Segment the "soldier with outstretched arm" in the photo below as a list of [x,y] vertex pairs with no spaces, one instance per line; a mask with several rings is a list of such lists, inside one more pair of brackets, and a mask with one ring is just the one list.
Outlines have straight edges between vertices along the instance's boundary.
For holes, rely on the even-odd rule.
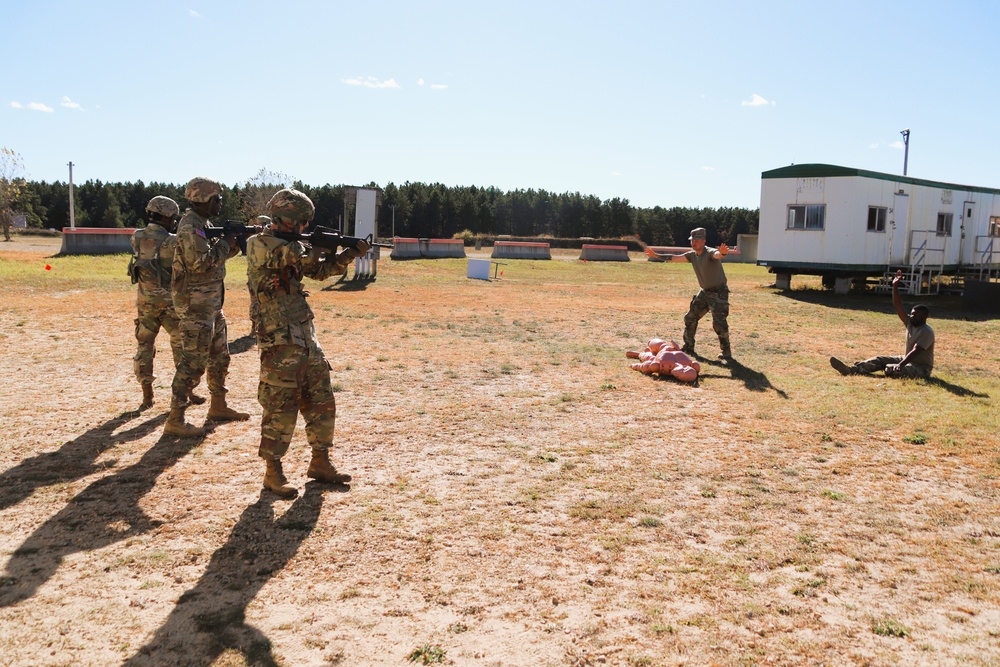
[[721,350],[720,359],[728,360],[732,358],[728,323],[729,305],[729,290],[721,259],[730,253],[727,244],[720,244],[718,248],[706,247],[706,228],[697,228],[691,231],[689,239],[693,250],[678,254],[658,254],[650,248],[646,249],[646,255],[675,262],[687,261],[692,264],[701,289],[691,300],[689,310],[684,319],[685,327],[683,335],[684,346],[681,351],[695,357],[695,337],[699,320],[709,312],[712,313],[714,330],[718,336]]
[[258,400],[263,409],[259,455],[266,463],[263,487],[285,499],[297,496],[297,489],[289,484],[284,474],[281,460],[289,448],[299,412],[303,415],[307,440],[312,453],[306,476],[322,482],[345,484],[352,480],[350,475],[338,472],[328,458],[333,443],[336,409],[330,374],[331,368],[317,339],[311,311],[302,282],[303,277],[319,280],[341,275],[353,259],[365,254],[371,246],[363,239],[354,239],[355,244],[336,255],[333,250],[297,240],[315,215],[315,207],[307,195],[294,189],[282,189],[268,203],[267,212],[271,220],[261,233],[250,237],[247,246],[247,269],[254,329],[260,352],[260,371]]
[[880,355],[849,365],[834,356],[830,358],[830,365],[843,375],[869,374],[882,370],[887,378],[929,378],[933,369],[935,336],[933,331],[926,321],[929,314],[928,307],[921,304],[915,305],[908,314],[903,307],[898,285],[903,281],[903,274],[900,269],[892,281],[892,298],[896,313],[906,329],[905,355],[895,356]]

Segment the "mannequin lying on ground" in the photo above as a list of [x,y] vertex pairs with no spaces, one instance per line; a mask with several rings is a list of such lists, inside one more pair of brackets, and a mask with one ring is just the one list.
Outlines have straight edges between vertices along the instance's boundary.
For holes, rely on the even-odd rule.
[[632,369],[648,374],[658,373],[662,375],[671,375],[682,382],[695,382],[700,371],[700,364],[681,351],[680,347],[673,341],[668,342],[655,338],[648,341],[646,349],[642,352],[636,351],[626,351],[626,357],[640,360],[630,365]]

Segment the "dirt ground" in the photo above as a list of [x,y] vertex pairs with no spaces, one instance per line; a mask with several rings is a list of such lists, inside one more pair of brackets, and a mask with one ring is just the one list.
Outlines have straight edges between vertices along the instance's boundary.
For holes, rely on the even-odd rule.
[[[165,334],[158,340],[156,406],[144,412],[132,373],[134,294],[122,271],[121,283],[73,285],[51,279],[68,260],[54,257],[58,240],[0,243],[0,260],[55,267],[36,281],[0,283],[0,665],[621,665],[1000,665],[1000,536],[997,440],[968,420],[976,442],[959,452],[942,442],[921,443],[895,411],[881,421],[852,413],[842,394],[824,398],[815,378],[830,377],[825,358],[795,356],[783,332],[756,328],[775,303],[763,269],[732,270],[735,369],[710,360],[697,387],[629,371],[623,352],[655,334],[679,337],[694,275],[678,272],[679,289],[667,293],[651,280],[629,283],[624,270],[644,275],[650,268],[512,262],[499,282],[466,281],[461,261],[382,262],[375,283],[314,284],[310,299],[339,394],[334,463],[355,477],[350,487],[328,488],[305,480],[308,455],[301,419],[284,468],[301,495],[288,502],[261,490],[257,349],[249,343],[244,263],[232,260],[226,306],[232,352],[230,399],[251,421],[216,425],[200,440],[161,437],[172,375]],[[831,385],[886,393],[890,412],[907,398],[897,384],[843,385],[838,377]],[[965,379],[984,413],[996,414],[995,385]],[[980,357],[981,382],[993,383],[1000,368],[996,355]],[[702,324],[702,353],[714,353],[708,319]],[[205,424],[206,405],[189,410],[189,420]]]

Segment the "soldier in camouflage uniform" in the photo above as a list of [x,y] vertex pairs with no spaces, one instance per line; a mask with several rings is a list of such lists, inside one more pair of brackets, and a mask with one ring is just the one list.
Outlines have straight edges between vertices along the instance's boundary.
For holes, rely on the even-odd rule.
[[[173,360],[175,367],[180,358],[180,340],[177,317],[173,307],[171,292],[172,263],[176,239],[173,230],[180,210],[175,201],[165,196],[155,196],[147,203],[148,224],[134,232],[131,238],[133,256],[128,268],[133,284],[137,284],[137,317],[135,321],[135,335],[138,343],[134,363],[134,373],[142,388],[143,398],[139,410],[151,408],[154,402],[153,389],[153,364],[156,352],[155,341],[161,327],[166,330],[170,338]],[[204,403],[204,398],[190,394],[189,401],[199,404]]]
[[204,430],[183,421],[187,404],[186,397],[199,383],[206,370],[211,400],[207,418],[217,421],[246,420],[249,414],[236,411],[227,406],[225,381],[230,363],[225,316],[222,311],[225,293],[225,262],[240,251],[234,237],[228,237],[209,240],[204,231],[210,217],[218,214],[222,207],[222,185],[208,178],[196,177],[188,183],[184,196],[192,205],[185,212],[178,226],[176,246],[173,260],[172,295],[181,337],[181,357],[173,380],[171,409],[163,433],[181,436],[204,435]]
[[689,310],[684,319],[685,327],[683,336],[684,344],[682,352],[695,357],[695,337],[699,320],[709,312],[712,313],[713,327],[719,339],[721,351],[719,358],[727,361],[732,359],[728,321],[729,307],[729,290],[721,259],[730,252],[726,244],[720,244],[718,249],[706,246],[706,228],[695,228],[688,237],[693,250],[674,255],[657,253],[648,247],[645,253],[651,256],[672,261],[687,261],[692,264],[701,289],[691,300]]
[[332,256],[326,250],[308,247],[298,241],[286,241],[275,236],[275,232],[302,233],[315,214],[314,203],[302,192],[283,188],[267,203],[272,224],[248,240],[248,281],[261,360],[258,399],[263,409],[259,454],[266,462],[264,487],[285,498],[295,497],[297,490],[289,485],[282,468],[281,459],[288,449],[299,412],[303,414],[308,442],[313,452],[306,476],[327,483],[348,483],[352,476],[340,473],[330,464],[328,451],[333,441],[336,408],[328,363],[317,339],[311,310],[301,281],[303,277],[319,280],[342,274],[351,261],[368,251],[367,242]]
[[[256,334],[255,323],[257,320],[257,315],[258,305],[257,301],[253,296],[253,290],[248,275],[248,289],[251,295],[249,307],[249,318],[251,325],[251,330],[249,335],[256,339]],[[258,215],[254,220],[253,225],[265,228],[271,225],[272,219],[265,215]]]

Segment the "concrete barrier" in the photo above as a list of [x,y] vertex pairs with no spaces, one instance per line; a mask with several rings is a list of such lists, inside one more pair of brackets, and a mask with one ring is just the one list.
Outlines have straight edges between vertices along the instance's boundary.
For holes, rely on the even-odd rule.
[[499,259],[551,259],[550,243],[544,243],[514,242],[502,241],[495,241],[491,257]]
[[391,259],[409,259],[421,257],[419,239],[415,238],[407,238],[393,237],[393,248],[390,254]]
[[628,246],[583,244],[582,251],[579,259],[587,261],[629,261]]
[[758,235],[754,234],[737,234],[737,248],[730,249],[736,256],[732,261],[743,263],[756,263],[758,250]]
[[62,232],[62,242],[60,254],[64,255],[81,254],[105,254],[132,253],[131,236],[135,232],[135,228],[64,228]]
[[422,249],[425,257],[432,258],[466,258],[464,243],[461,239],[429,239],[424,242]]
[[443,258],[466,258],[464,243],[461,239],[426,239],[393,237],[393,247],[390,257],[394,259]]

